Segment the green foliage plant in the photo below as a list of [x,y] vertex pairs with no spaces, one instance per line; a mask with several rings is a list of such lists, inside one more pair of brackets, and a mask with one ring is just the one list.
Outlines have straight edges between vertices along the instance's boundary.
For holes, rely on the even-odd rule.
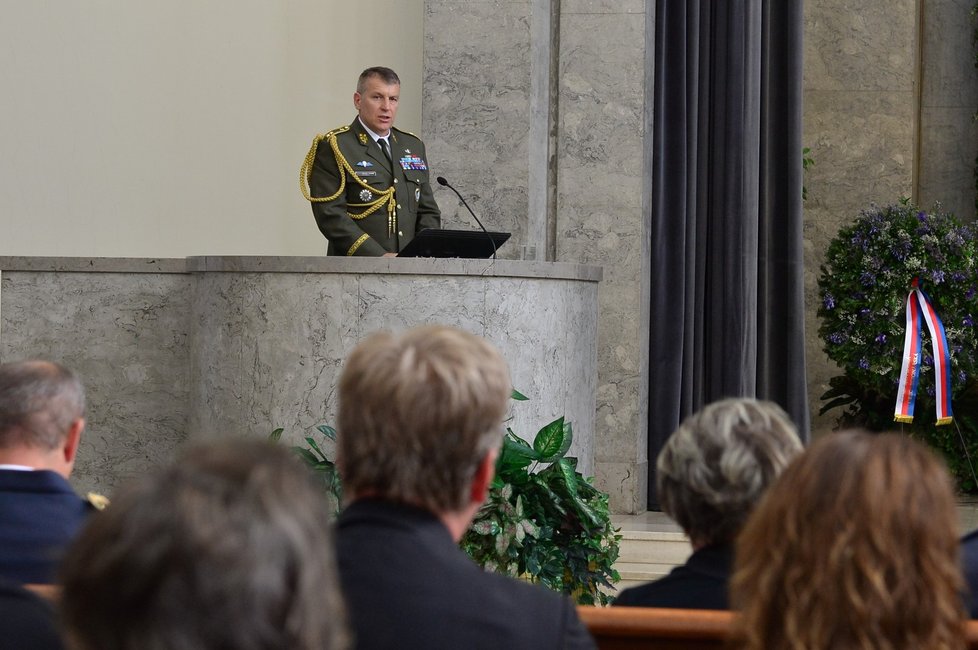
[[[618,557],[620,536],[611,523],[608,497],[577,471],[577,459],[566,455],[573,441],[572,425],[562,417],[541,428],[530,445],[508,427],[496,465],[496,473],[485,504],[480,509],[470,529],[461,541],[461,548],[481,566],[487,570],[525,579],[569,595],[581,604],[607,604],[620,576],[613,566]],[[293,452],[322,479],[324,488],[333,499],[338,509],[342,499],[342,485],[335,463],[313,436],[305,436],[306,446],[292,446]],[[337,433],[331,426],[316,426],[323,439],[335,443]],[[270,436],[271,441],[279,442],[284,430],[278,427]],[[526,397],[514,389],[512,396],[515,401],[527,401]]]
[[[593,486],[592,481],[577,471],[577,459],[566,456],[573,438],[572,425],[561,417],[543,427],[529,443],[508,427],[496,466],[496,473],[487,502],[483,505],[460,544],[466,553],[487,570],[523,578],[569,595],[579,604],[607,604],[620,576],[613,566],[618,557],[621,536],[611,523],[607,495]],[[514,390],[512,398],[523,402],[527,398]]]
[[[329,457],[318,442],[311,435],[304,438],[307,446],[292,446],[291,450],[322,480],[323,486],[332,501],[334,512],[338,513],[342,499],[342,483],[335,462]],[[328,425],[320,425],[315,428],[322,435],[324,442],[328,440],[335,444],[336,438],[336,430]],[[284,428],[276,428],[268,438],[273,442],[279,442],[284,431]]]
[[[843,373],[831,379],[821,412],[842,408],[838,426],[861,426],[874,430],[901,430],[928,443],[943,454],[961,489],[974,492],[978,487],[971,465],[978,457],[978,338],[974,322],[978,316],[978,242],[972,227],[961,225],[952,215],[935,210],[923,212],[906,199],[896,205],[866,209],[830,243],[818,282],[821,304],[817,312],[821,320],[819,331],[827,355],[838,364]],[[902,360],[906,324],[905,303],[915,277],[944,323],[951,358],[952,398],[955,422],[950,426],[935,427],[935,375],[929,332],[923,327],[922,363],[913,424],[898,425],[893,418]]]

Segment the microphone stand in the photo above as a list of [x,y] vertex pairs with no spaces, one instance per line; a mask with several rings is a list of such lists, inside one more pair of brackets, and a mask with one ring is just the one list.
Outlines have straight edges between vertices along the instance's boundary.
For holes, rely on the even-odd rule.
[[492,258],[496,261],[496,256],[497,248],[494,240],[485,227],[473,211],[459,192],[443,177],[441,175],[435,179],[441,185],[447,187],[453,191],[458,197],[462,203],[486,235],[489,240],[493,250]]

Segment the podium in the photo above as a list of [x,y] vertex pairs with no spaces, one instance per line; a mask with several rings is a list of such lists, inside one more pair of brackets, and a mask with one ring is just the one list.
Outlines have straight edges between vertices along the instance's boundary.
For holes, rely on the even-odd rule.
[[574,423],[574,454],[583,473],[592,474],[597,376],[597,287],[603,273],[599,267],[550,262],[472,259],[305,257],[194,257],[181,259],[0,257],[0,361],[37,357],[61,361],[78,373],[88,394],[88,423],[72,479],[78,491],[110,492],[115,485],[170,458],[177,447],[194,438],[266,436],[276,427],[285,427],[284,443],[297,443],[317,424],[336,423],[336,382],[345,359],[358,342],[377,329],[400,330],[425,323],[449,324],[485,337],[500,348],[510,367],[513,385],[532,399],[514,406],[512,428],[529,436],[561,414]]

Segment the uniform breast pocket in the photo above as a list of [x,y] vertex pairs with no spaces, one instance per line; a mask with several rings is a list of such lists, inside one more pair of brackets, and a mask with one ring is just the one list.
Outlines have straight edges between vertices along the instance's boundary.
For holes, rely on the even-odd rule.
[[407,188],[409,195],[407,198],[412,212],[416,212],[420,199],[423,184],[427,181],[427,174],[415,172],[405,172],[405,177]]

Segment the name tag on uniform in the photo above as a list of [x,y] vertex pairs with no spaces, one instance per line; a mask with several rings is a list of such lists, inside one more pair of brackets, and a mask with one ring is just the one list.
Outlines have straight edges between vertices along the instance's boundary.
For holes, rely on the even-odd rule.
[[399,162],[403,170],[427,170],[426,162],[418,156],[414,155],[407,155],[399,159]]
[[369,177],[376,176],[378,172],[372,170],[368,171],[364,171],[356,170],[356,175],[359,177]]

